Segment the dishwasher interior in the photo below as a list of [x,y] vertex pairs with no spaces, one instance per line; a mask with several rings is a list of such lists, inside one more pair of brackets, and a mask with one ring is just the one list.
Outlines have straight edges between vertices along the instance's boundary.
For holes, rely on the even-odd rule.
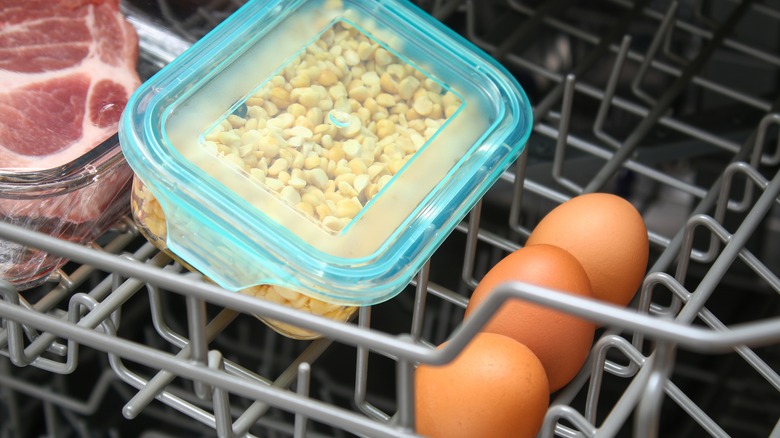
[[[413,435],[409,376],[422,350],[453,338],[466,341],[470,335],[461,322],[469,296],[486,271],[508,253],[521,247],[537,222],[555,206],[583,192],[611,192],[630,200],[642,214],[649,231],[651,254],[646,280],[628,310],[573,308],[555,297],[547,305],[590,317],[602,323],[586,365],[572,383],[554,394],[540,436],[780,437],[780,173],[780,2],[772,0],[546,0],[421,0],[414,3],[499,61],[523,86],[532,102],[535,126],[522,157],[495,184],[400,295],[376,306],[361,308],[348,324],[333,323],[263,305],[220,293],[145,241],[128,216],[90,246],[78,246],[4,225],[0,237],[64,255],[71,261],[35,289],[19,292],[1,283],[0,437],[165,437],[169,436],[368,437]],[[242,5],[240,0],[123,0],[122,8],[140,35],[140,74],[147,79]],[[312,341],[293,340],[277,334],[252,315],[268,312],[319,330],[326,336]]]

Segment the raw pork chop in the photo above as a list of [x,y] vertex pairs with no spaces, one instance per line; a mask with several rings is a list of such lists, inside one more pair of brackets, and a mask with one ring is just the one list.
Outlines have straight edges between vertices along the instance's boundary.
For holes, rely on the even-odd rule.
[[[109,158],[69,166],[70,172],[60,172],[59,168],[88,152],[116,133],[118,121],[130,95],[141,84],[136,69],[138,50],[138,36],[119,10],[119,0],[0,0],[0,220],[78,243],[89,243],[127,214],[132,171],[122,157],[118,145],[109,153]],[[65,263],[64,258],[8,241],[0,240],[0,277],[22,290],[39,285],[53,271]],[[8,173],[15,177],[22,176],[21,182],[2,178]]]
[[119,11],[119,0],[0,0],[0,170],[36,170],[57,167],[82,155],[116,132],[116,125],[130,95],[140,83],[136,70],[138,43],[136,32]]

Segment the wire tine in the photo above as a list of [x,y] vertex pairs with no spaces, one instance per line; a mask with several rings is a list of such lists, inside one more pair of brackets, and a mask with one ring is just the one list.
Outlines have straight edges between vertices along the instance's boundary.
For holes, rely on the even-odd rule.
[[674,34],[674,30],[676,26],[677,20],[673,20],[675,25],[670,25],[664,33],[665,33],[662,50],[665,57],[678,64],[682,65],[687,61],[684,57],[677,54],[673,52],[672,47],[672,35]]
[[[714,218],[704,214],[698,214],[690,217],[687,221],[684,230],[683,239],[683,243],[680,248],[679,252],[678,261],[675,273],[675,278],[679,283],[684,285],[685,279],[690,262],[692,258],[694,234],[697,228],[704,223],[716,223],[721,228],[723,227],[716,222]],[[722,231],[728,234],[724,228]]]
[[[778,139],[778,146],[773,157],[763,155],[766,134],[771,124],[780,124],[780,114],[772,113],[763,117],[759,123],[755,138],[753,145],[753,150],[750,159],[750,165],[757,170],[761,164],[774,165],[780,163],[780,135]],[[728,189],[726,195],[728,203],[727,205],[732,211],[743,212],[747,211],[753,200],[754,187],[750,184],[745,184],[741,201],[732,201],[728,199]],[[728,167],[724,172],[729,172]],[[755,182],[759,181],[751,177]],[[765,183],[762,188],[767,186]]]
[[56,276],[58,283],[57,287],[66,289],[64,290],[72,291],[75,285],[75,283],[71,277],[61,268],[56,270]]
[[525,177],[528,155],[528,146],[522,152],[515,165],[514,179],[513,184],[513,195],[509,215],[509,226],[511,230],[523,236],[529,236],[529,231],[520,223],[525,183]]
[[[703,226],[724,242],[732,242],[737,234],[731,234],[719,223],[712,217],[700,214],[691,217],[686,225],[686,242],[683,247],[689,246],[696,229]],[[720,253],[719,258],[729,263],[733,262],[733,258],[738,257],[744,261],[760,275],[764,275],[766,280],[770,282],[774,288],[778,288],[778,279],[746,249],[742,246],[733,257],[729,254]],[[677,319],[685,321],[692,319],[699,312],[706,302],[707,298],[712,294],[713,288],[703,280],[697,287],[696,300],[687,300],[685,307]],[[687,269],[687,259],[682,252],[678,266],[678,281],[683,282]],[[712,267],[705,277],[712,275],[724,275],[723,268]]]
[[[165,389],[177,376],[171,372],[166,370],[162,370],[155,374],[152,378],[140,385],[139,390],[123,407],[122,413],[125,418],[132,419],[136,417],[156,398],[160,398]],[[236,312],[227,309],[220,312],[211,322],[207,328],[209,337],[208,340],[212,339],[226,327],[237,316]],[[180,346],[181,350],[175,355],[183,360],[189,360],[191,352],[191,345],[185,343]]]
[[766,141],[767,132],[772,124],[780,126],[780,113],[770,113],[763,117],[759,125],[751,163],[754,167],[758,167],[760,156],[760,163],[765,165],[774,166],[780,163],[780,135],[778,135],[777,144],[773,156],[763,155],[763,151]]
[[[546,413],[542,427],[538,435],[541,438],[551,438],[555,436],[572,437],[580,437],[582,433],[587,437],[592,437],[596,436],[597,429],[575,409],[570,406],[557,404],[550,407]],[[570,428],[557,423],[562,419],[565,419],[578,429],[579,434]]]
[[641,84],[644,80],[653,59],[656,55],[664,40],[668,38],[671,33],[679,5],[677,1],[673,1],[669,6],[664,16],[659,28],[654,37],[641,64],[637,73],[632,82],[631,89],[637,96],[652,106],[656,104],[657,100],[641,89]]
[[[678,296],[680,293],[687,294],[687,290],[671,276],[664,272],[652,272],[646,276],[642,284],[637,307],[638,312],[663,316],[672,317],[678,312],[682,305],[682,301]],[[653,303],[652,297],[656,286],[662,285],[672,292],[672,301],[668,307],[661,308],[661,306]],[[642,352],[644,347],[644,333],[641,331],[634,331],[631,338],[631,343],[637,351]],[[628,366],[623,371],[625,376],[635,374],[637,370],[637,364],[631,361]]]
[[604,125],[613,99],[615,95],[617,86],[631,43],[631,36],[625,35],[623,38],[618,52],[602,99],[593,125],[593,131],[596,136],[614,149],[618,149],[622,146],[621,142],[616,139],[604,131]]
[[[719,223],[725,225],[726,213],[730,206],[733,204],[730,198],[732,183],[735,175],[741,173],[745,175],[747,179],[751,180],[763,190],[769,185],[769,181],[765,178],[756,170],[748,164],[743,161],[737,161],[728,165],[723,172],[723,182],[716,202],[714,219]],[[721,241],[717,239],[715,235],[711,235],[709,246],[706,251],[698,253],[693,259],[699,262],[708,263],[712,262],[720,249],[721,245]],[[736,210],[740,212],[746,211],[752,201],[754,188],[752,184],[745,184],[743,197]]]
[[612,349],[616,349],[632,362],[640,366],[645,363],[645,357],[632,345],[624,338],[617,335],[608,335],[599,339],[594,346],[591,360],[593,364],[591,377],[587,394],[585,410],[585,419],[595,425],[597,409],[603,378],[608,351]]
[[[164,389],[161,389],[153,398],[201,423],[213,428],[215,427],[215,421],[213,415]],[[121,357],[111,353],[107,353],[109,364],[114,373],[123,381],[137,389],[143,389],[150,383],[146,380],[127,368],[122,361]],[[127,418],[131,419],[138,415],[140,411],[135,412],[131,409],[127,409],[127,404],[121,413]]]
[[[780,292],[780,279],[755,256],[747,249],[743,247],[738,251],[738,257],[760,277],[766,281],[774,290]],[[689,227],[692,235],[695,229],[699,227],[706,227],[708,231],[722,242],[729,242],[733,236],[720,223],[710,216],[702,215],[693,216],[689,221]],[[670,287],[670,290],[680,297],[683,301],[687,302],[691,294],[684,288]],[[677,273],[681,275],[676,281],[681,281],[685,274],[685,270],[686,264],[684,268]],[[667,285],[673,285],[670,281]]]
[[[780,113],[770,113],[763,117],[759,124],[753,144],[752,154],[749,161],[752,168],[758,169],[761,164],[773,166],[780,163],[780,136],[778,136],[778,145],[773,156],[768,156],[763,154],[763,149],[766,142],[766,134],[769,128],[773,124],[780,125]],[[715,216],[721,223],[725,215],[726,209],[737,212],[746,212],[749,208],[753,201],[754,187],[749,184],[745,185],[741,201],[737,201],[729,198],[730,190],[730,181],[727,185],[724,180],[723,188],[719,195],[717,207],[718,211]],[[696,254],[695,259],[702,262],[711,262],[715,250],[712,241],[709,248],[706,252]],[[762,185],[758,183],[758,179],[752,178],[762,188],[766,187],[766,184]],[[740,166],[747,166],[747,164],[737,164]],[[724,171],[724,173],[729,172],[728,167]],[[730,166],[738,165],[733,163]]]
[[[296,391],[298,395],[308,397],[309,393],[311,369],[309,363],[303,362],[298,367],[298,375]],[[306,436],[307,422],[308,418],[299,412],[295,414],[294,425],[294,438],[303,438]]]
[[477,286],[478,282],[474,277],[477,245],[479,241],[480,222],[482,205],[482,198],[474,206],[469,214],[468,229],[466,240],[466,246],[464,254],[464,258],[461,279],[472,288]]
[[[654,272],[647,275],[643,283],[642,292],[640,296],[639,311],[659,316],[672,317],[678,313],[684,301],[686,301],[690,293],[679,281],[667,273],[663,272]],[[659,284],[663,286],[672,293],[670,306],[663,307],[659,304],[652,301],[652,294],[655,288]],[[640,331],[635,334],[635,340],[634,345],[640,349],[644,338]]]
[[[727,166],[723,173],[723,178],[717,201],[714,215],[714,219],[719,223],[725,225],[725,215],[731,204],[730,196],[734,175],[738,173],[744,173],[746,177],[758,185],[762,189],[766,188],[769,182],[747,163],[740,161],[736,161]],[[714,234],[710,234],[709,245],[706,251],[700,251],[693,259],[700,262],[709,263],[713,261],[721,247],[721,241]],[[745,184],[743,199],[740,203],[741,205],[737,211],[742,211],[746,210],[749,202],[751,201],[753,192],[753,185]]]
[[417,276],[418,279],[415,288],[415,299],[413,309],[412,319],[410,332],[412,339],[416,342],[420,340],[423,327],[424,318],[430,268],[431,261],[429,259],[423,266]]
[[[716,205],[715,218],[719,223],[723,224],[725,220],[725,216],[729,201],[729,195],[732,187],[732,183],[735,175],[739,173],[743,174],[763,191],[768,185],[769,181],[765,178],[752,166],[744,162],[735,162],[727,166],[723,173],[724,175],[721,191]],[[753,185],[747,184],[748,188]]]
[[[361,412],[371,417],[383,422],[387,422],[390,418],[390,416],[367,401],[367,385],[368,373],[369,349],[364,346],[357,346],[356,363],[356,371],[354,399],[355,404]],[[358,314],[358,326],[362,328],[369,329],[371,320],[371,307],[367,306],[359,307]]]
[[[191,360],[206,365],[208,358],[208,343],[206,331],[206,306],[205,301],[191,296],[187,296],[186,301],[188,328],[192,355]],[[195,381],[194,386],[195,392],[198,397],[202,399],[206,399],[211,398],[211,394],[212,388],[203,382]]]
[[[413,361],[403,358],[399,358],[396,367],[397,390],[398,404],[398,423],[401,428],[408,431],[413,431],[415,427],[414,379],[414,375],[415,365]],[[412,341],[410,336],[401,334],[400,338]]]
[[[780,279],[755,256],[747,249],[743,247],[737,253],[738,257],[760,277],[766,281],[774,290],[780,291]],[[691,228],[691,234],[692,236],[696,228],[703,226],[716,238],[725,243],[730,241],[733,236],[721,223],[714,218],[704,215],[699,215],[689,220]]]
[[[5,319],[4,322],[8,339],[7,342],[9,357],[14,365],[19,366],[25,366],[29,364],[24,355],[24,346],[22,336],[22,330],[19,322],[9,319]],[[5,280],[0,279],[0,296],[6,301],[14,305],[19,305],[19,294],[15,287]]]
[[160,288],[152,283],[147,283],[145,284],[149,298],[149,308],[152,325],[160,336],[166,341],[179,348],[184,348],[187,344],[188,340],[183,336],[173,331],[165,320]]
[[[735,175],[742,174],[750,181],[755,184],[745,184],[745,200],[752,198],[752,194],[754,190],[754,185],[764,191],[770,182],[765,178],[752,166],[744,162],[738,161],[727,166],[723,173],[723,180],[720,193],[716,204],[716,208],[714,218],[719,224],[725,225],[725,216],[730,201],[729,196]],[[707,260],[714,260],[715,253],[721,248],[721,242],[713,232],[710,238],[710,245],[707,255]],[[757,267],[757,272],[763,272],[767,269],[762,265],[763,269]],[[745,261],[751,260],[751,266],[753,258],[751,253],[750,258],[742,257]],[[754,154],[755,158],[761,154]]]
[[575,87],[575,75],[569,73],[565,80],[559,126],[559,134],[556,143],[552,171],[553,178],[560,184],[576,194],[582,193],[583,188],[567,178],[563,177],[563,164],[565,161],[565,152],[568,139],[571,116]]
[[[25,324],[21,324],[21,327],[24,333],[29,340],[35,340],[39,336],[39,332],[33,328]],[[34,307],[22,296],[20,295],[18,296],[19,304],[23,307],[31,310],[35,310]],[[55,347],[55,343],[52,343],[46,350],[62,356],[64,355],[64,352]]]
[[[283,388],[289,388],[297,377],[298,369],[299,365],[303,363],[311,364],[319,358],[334,341],[326,338],[320,338],[311,342],[305,350],[298,355],[276,379],[272,383],[273,386]],[[248,407],[244,411],[233,423],[233,434],[237,436],[243,436],[267,413],[271,406],[267,403],[260,400],[256,400]],[[248,373],[243,376],[252,379],[256,378],[257,376]],[[225,361],[226,369],[230,362]],[[237,373],[233,372],[236,375],[242,375]]]
[[[704,214],[699,214],[690,217],[686,223],[683,239],[683,243],[680,249],[679,254],[677,267],[675,273],[675,278],[679,283],[684,285],[685,279],[690,262],[693,244],[693,240],[696,229],[700,226],[707,223],[714,224],[728,236],[728,233],[720,224],[716,222],[714,218]],[[715,226],[710,228],[714,230]]]
[[656,345],[654,359],[650,364],[651,374],[638,404],[634,421],[634,436],[641,438],[654,438],[659,436],[661,407],[665,392],[666,384],[673,368],[675,356],[675,344],[664,342]]

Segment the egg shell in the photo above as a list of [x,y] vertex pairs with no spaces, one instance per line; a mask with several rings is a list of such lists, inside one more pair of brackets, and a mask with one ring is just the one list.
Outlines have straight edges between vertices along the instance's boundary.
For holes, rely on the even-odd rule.
[[591,193],[575,197],[559,205],[546,215],[534,229],[525,245],[549,244],[563,248],[576,257],[585,269],[590,279],[594,297],[623,307],[629,303],[640,287],[647,269],[649,254],[649,240],[646,226],[641,215],[631,203],[621,197],[606,193]]
[[[557,310],[518,299],[513,299],[504,303],[484,327],[483,331],[505,335],[529,347],[541,361],[548,377],[550,391],[555,391],[566,385],[578,373],[585,361],[592,345],[595,329],[594,323]],[[500,284],[511,281],[523,282],[556,290],[574,295],[592,298],[590,282],[585,271],[576,258],[561,248],[549,245],[538,245],[519,249],[508,255],[491,268],[479,283],[471,297],[464,316],[468,319],[475,310]]]
[[542,364],[529,348],[505,336],[491,333],[478,333],[452,362],[441,366],[421,365],[415,370],[415,408],[417,433],[428,437],[465,438],[485,437],[498,438],[528,438],[536,436],[541,426],[549,404],[548,382]]

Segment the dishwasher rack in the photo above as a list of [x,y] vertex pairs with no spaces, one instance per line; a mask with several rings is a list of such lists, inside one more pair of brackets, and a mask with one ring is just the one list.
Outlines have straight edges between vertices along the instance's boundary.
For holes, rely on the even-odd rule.
[[[534,103],[535,128],[524,154],[478,204],[403,293],[388,302],[360,310],[349,324],[337,323],[243,295],[228,293],[187,271],[143,240],[128,217],[91,246],[79,246],[0,222],[0,238],[63,255],[71,261],[40,288],[20,292],[0,280],[0,437],[47,436],[268,436],[414,436],[413,373],[416,363],[443,363],[453,358],[504,300],[518,297],[598,321],[602,325],[585,367],[570,385],[554,394],[540,436],[682,436],[780,437],[780,172],[780,5],[777,1],[521,0],[420,0],[417,4],[497,59],[520,80]],[[518,283],[502,285],[468,323],[461,321],[468,297],[483,274],[505,254],[522,246],[536,222],[551,208],[579,193],[609,191],[630,199],[643,214],[651,237],[651,262],[643,286],[627,310]],[[141,36],[142,74],[152,74],[239,6],[241,1],[218,0],[187,2],[136,0],[122,4]],[[315,341],[294,341],[278,335],[255,318],[255,314],[301,326],[324,334]],[[448,339],[447,349],[431,348]]]

